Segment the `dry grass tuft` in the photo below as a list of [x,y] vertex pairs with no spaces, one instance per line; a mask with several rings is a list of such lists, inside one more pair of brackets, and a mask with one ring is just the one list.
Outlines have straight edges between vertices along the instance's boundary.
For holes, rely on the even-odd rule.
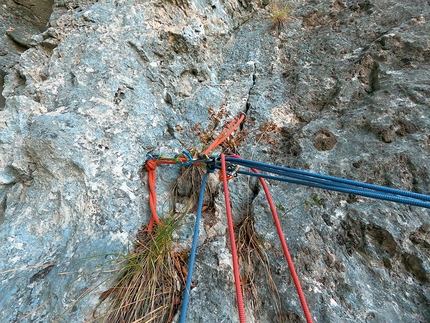
[[264,250],[263,243],[256,233],[254,225],[255,220],[251,215],[247,215],[235,226],[236,236],[236,240],[239,258],[241,266],[241,279],[243,294],[247,296],[253,307],[259,314],[261,309],[260,307],[261,302],[259,298],[257,283],[261,285],[261,277],[255,277],[256,269],[261,266],[264,268],[266,280],[271,292],[276,309],[279,314],[279,318],[282,318],[281,309],[281,304],[279,292],[273,278],[268,257]]
[[150,234],[145,225],[136,234],[135,249],[127,257],[126,265],[120,269],[120,277],[112,288],[102,294],[100,298],[102,302],[108,302],[109,308],[102,317],[96,318],[96,322],[111,323],[118,323],[157,322],[162,323],[171,322],[181,302],[181,297],[187,274],[185,267],[186,255],[172,252],[172,233],[177,227],[183,216],[173,216],[164,219],[163,224],[156,226]]
[[[124,265],[119,270],[118,278],[113,287],[103,293],[100,297],[101,302],[98,307],[103,314],[96,315],[98,310],[94,311],[94,317],[93,321],[102,323],[157,322],[162,323],[171,322],[180,305],[182,294],[187,276],[188,251],[173,252],[173,234],[186,214],[197,206],[198,196],[203,177],[206,171],[205,167],[195,166],[192,167],[183,167],[179,176],[172,190],[172,197],[173,207],[170,216],[162,219],[162,224],[155,227],[150,234],[147,230],[147,226],[143,226],[136,235],[135,248],[125,258]],[[213,203],[214,188],[207,184],[205,195],[207,199],[204,204],[209,208]],[[183,206],[181,210],[174,210],[179,203]],[[106,304],[107,308],[101,308],[101,304]]]
[[[211,107],[208,110],[208,124],[197,124],[188,130],[183,132],[184,128],[180,125],[176,125],[175,128],[178,132],[182,131],[182,139],[177,138],[185,149],[191,152],[197,152],[196,147],[201,145],[201,149],[199,147],[198,151],[202,151],[217,138],[219,134],[232,119],[231,113],[227,110],[227,104],[223,104],[216,110]],[[247,138],[249,131],[243,125],[252,123],[250,119],[245,119],[240,128],[238,129],[220,145],[223,151],[233,153],[238,153],[238,146]],[[186,144],[186,142],[193,143],[192,145]]]
[[293,9],[289,6],[285,4],[283,4],[279,2],[271,2],[270,5],[270,15],[272,23],[273,29],[274,29],[279,32],[283,29],[285,28],[287,20],[291,17],[290,14],[291,13]]
[[[182,204],[188,211],[192,211],[196,208],[198,200],[200,190],[203,178],[206,172],[205,165],[201,165],[197,166],[187,167],[182,167],[180,174],[173,187],[172,192],[172,198],[174,207],[178,203]],[[213,191],[210,185],[207,185],[205,189],[205,205],[209,206],[213,206]],[[174,210],[178,212],[183,212],[183,210]]]

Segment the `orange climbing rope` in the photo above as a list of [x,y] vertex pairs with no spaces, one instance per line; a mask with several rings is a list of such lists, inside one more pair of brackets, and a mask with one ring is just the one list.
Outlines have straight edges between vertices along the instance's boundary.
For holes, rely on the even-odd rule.
[[231,248],[233,265],[234,279],[236,291],[237,304],[238,308],[239,316],[240,323],[246,323],[241,283],[238,258],[236,245],[235,240],[234,228],[231,209],[229,196],[227,172],[226,168],[225,155],[221,153],[221,171],[223,175],[222,178],[223,183],[225,200],[227,217]]
[[[156,178],[156,168],[158,164],[180,164],[190,166],[206,163],[208,168],[214,170],[215,164],[215,159],[210,159],[207,155],[229,137],[239,126],[245,118],[245,114],[242,113],[234,118],[221,132],[211,145],[199,155],[201,159],[195,159],[189,155],[186,151],[183,152],[186,157],[165,158],[158,156],[149,156],[144,168],[148,171],[149,201],[151,213],[151,218],[148,227],[148,231],[151,232],[155,224],[159,225],[161,222],[157,215],[156,206],[157,201],[155,188]],[[223,182],[227,217],[232,256],[233,268],[239,319],[240,323],[246,323],[246,321],[240,276],[239,263],[235,239],[233,222],[227,181],[238,174],[239,166],[235,164],[226,164],[226,158],[224,154],[220,154],[220,161],[221,165],[220,180]],[[267,197],[276,227],[287,262],[303,308],[307,323],[312,323],[312,318],[306,302],[305,297],[303,292],[289,252],[275,206],[268,190],[268,188],[263,178],[259,178]],[[185,320],[186,305],[183,314],[181,314],[181,323]],[[258,173],[257,170],[251,167],[252,172]],[[240,156],[234,155],[229,155],[232,157],[241,158]],[[209,166],[208,161],[214,163],[212,166]]]
[[156,182],[156,173],[155,171],[158,164],[175,164],[179,162],[184,162],[189,160],[186,158],[178,158],[174,159],[168,158],[149,158],[145,164],[145,169],[147,170],[148,174],[149,199],[151,215],[150,221],[148,225],[148,231],[151,232],[154,224],[161,224],[161,222],[157,215],[156,207],[157,201],[155,186]]
[[[180,158],[172,158],[154,157],[150,156],[145,165],[145,167],[148,172],[149,201],[150,206],[151,216],[150,221],[148,225],[148,231],[151,232],[155,224],[161,224],[161,222],[157,215],[156,206],[156,202],[157,202],[155,186],[156,182],[156,175],[155,171],[158,164],[173,164],[184,163],[192,160],[191,159],[182,157]],[[207,155],[211,151],[218,146],[224,141],[238,128],[241,123],[245,118],[245,113],[240,113],[242,114],[236,116],[222,131],[219,135],[214,141],[207,149],[202,152],[203,155]]]
[[[310,311],[308,307],[304,293],[302,289],[298,275],[295,269],[294,264],[287,245],[286,240],[284,236],[281,224],[277,213],[276,208],[270,193],[268,187],[263,178],[260,177],[259,180],[262,186],[267,198],[272,214],[275,225],[287,263],[297,291],[299,298],[307,323],[313,323],[312,317]],[[259,173],[257,169],[251,168],[254,173]]]
[[[299,278],[295,269],[293,261],[289,251],[279,218],[277,213],[276,208],[270,193],[267,185],[263,178],[260,177],[259,180],[262,186],[269,204],[272,214],[274,222],[283,251],[294,283],[298,294],[307,323],[313,323],[312,317],[308,307],[304,293],[301,286]],[[221,154],[221,168],[225,162],[225,156]],[[259,172],[256,168],[251,168],[252,172],[259,174]],[[240,156],[233,154],[229,157],[241,158]],[[222,171],[223,177],[225,176],[229,179],[223,169],[222,167]],[[237,171],[237,169],[234,170]]]
[[234,118],[223,130],[219,135],[207,149],[202,152],[202,154],[206,154],[206,155],[228,138],[233,132],[235,130],[236,130],[245,118],[246,117],[245,113],[241,113]]
[[156,208],[156,203],[157,201],[155,188],[156,176],[155,171],[157,164],[156,160],[150,159],[146,162],[145,167],[148,172],[148,177],[149,197],[149,201],[151,213],[151,216],[150,221],[148,227],[148,231],[151,232],[153,227],[154,223],[159,224],[161,223],[157,215]]

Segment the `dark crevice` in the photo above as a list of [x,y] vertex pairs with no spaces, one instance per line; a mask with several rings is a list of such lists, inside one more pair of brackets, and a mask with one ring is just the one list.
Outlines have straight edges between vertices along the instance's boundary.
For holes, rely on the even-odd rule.
[[48,265],[46,265],[46,267],[42,269],[32,276],[29,281],[30,283],[31,284],[35,282],[44,281],[46,277],[51,272],[54,267],[54,265],[50,264]]
[[0,204],[0,224],[4,223],[6,210],[7,204],[7,195],[5,195],[2,200]]
[[78,84],[78,82],[77,82],[75,73],[72,71],[70,71],[70,81],[73,87],[76,87]]
[[2,93],[4,89],[4,78],[6,75],[6,73],[2,70],[0,68],[0,111],[2,111],[5,107],[5,99],[2,94]]
[[[250,100],[253,89],[256,83],[257,78],[256,73],[256,63],[253,63],[253,69],[252,80],[252,84],[249,89],[247,98],[244,111],[245,114],[248,114],[249,111],[252,107]],[[240,126],[240,130],[243,130],[243,122]]]
[[167,124],[167,133],[171,136],[176,139],[175,130],[173,126],[172,128],[172,125],[168,123]]
[[144,49],[138,44],[133,41],[129,40],[128,43],[130,46],[136,53],[141,60],[145,63],[149,62],[150,60],[148,57],[148,56]]
[[249,204],[252,204],[255,199],[258,195],[260,191],[261,188],[259,184],[259,181],[255,180],[251,180],[248,182],[248,186],[250,190],[249,195]]
[[381,89],[379,78],[379,73],[380,69],[379,64],[378,62],[374,62],[372,69],[369,76],[369,87],[370,93],[376,92],[377,91]]
[[22,53],[26,51],[29,47],[28,45],[21,41],[11,33],[6,33],[6,35],[13,45],[16,50],[20,53]]
[[336,83],[334,87],[331,91],[332,93],[328,95],[327,99],[326,99],[321,108],[321,111],[325,109],[331,105],[334,104],[335,99],[338,97],[341,91],[342,87],[341,88],[341,83],[337,77],[335,77],[336,81]]

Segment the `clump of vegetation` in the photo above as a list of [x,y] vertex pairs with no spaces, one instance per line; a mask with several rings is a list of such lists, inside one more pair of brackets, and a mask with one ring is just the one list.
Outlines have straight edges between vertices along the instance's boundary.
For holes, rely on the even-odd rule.
[[[208,119],[209,121],[207,125],[201,124],[197,124],[185,132],[181,125],[176,125],[175,129],[180,132],[183,139],[177,138],[186,150],[190,152],[193,157],[197,156],[198,152],[203,150],[216,139],[218,135],[231,119],[231,113],[226,109],[227,105],[223,103],[217,111],[212,106],[208,110]],[[271,121],[262,124],[258,127],[255,126],[255,121],[251,118],[247,117],[239,129],[238,129],[224,141],[220,145],[224,152],[239,154],[238,147],[248,138],[254,139],[257,143],[264,142],[272,146],[277,146],[277,134],[282,130],[277,124]],[[192,146],[184,144],[186,142],[193,142]]]
[[[175,208],[179,204],[188,211],[193,211],[196,209],[203,178],[206,172],[206,165],[197,165],[192,167],[182,167],[180,174],[172,190],[172,201],[176,212],[182,212],[185,210]],[[210,182],[206,185],[203,206],[204,204],[204,210],[213,206],[214,202],[215,189]]]
[[149,233],[145,225],[136,234],[135,248],[126,258],[125,265],[120,269],[119,278],[114,285],[100,296],[101,302],[108,302],[108,309],[103,316],[94,318],[97,322],[110,323],[139,322],[157,322],[162,323],[171,322],[179,306],[186,279],[186,253],[172,252],[173,234],[184,215],[173,215],[164,219],[162,224],[158,225]]
[[[181,136],[184,139],[177,138],[183,146],[183,147],[189,151],[202,151],[214,141],[222,130],[232,119],[231,113],[227,109],[227,104],[222,104],[217,111],[211,106],[208,110],[208,124],[197,124],[188,130],[183,132]],[[235,131],[232,135],[220,144],[223,151],[231,153],[237,153],[238,147],[246,138],[249,132],[244,126],[244,124],[248,124],[252,121],[246,118],[240,128]],[[176,125],[175,129],[181,133],[184,129],[181,125]],[[185,141],[193,143],[192,146],[185,144]],[[195,142],[197,138],[198,142]]]
[[[110,289],[101,294],[99,307],[94,313],[94,321],[102,323],[151,322],[171,322],[181,303],[187,274],[188,251],[177,252],[174,248],[173,234],[186,214],[195,209],[203,177],[206,172],[205,165],[196,165],[191,167],[182,167],[181,172],[172,189],[170,216],[165,218],[150,231],[145,225],[137,232],[134,249],[124,258],[123,266],[118,271],[118,278]],[[244,291],[257,310],[261,304],[258,297],[257,283],[254,268],[263,267],[266,274],[267,284],[272,292],[275,305],[279,313],[281,308],[279,295],[270,270],[270,264],[261,241],[254,230],[254,218],[248,214],[236,227],[237,244],[242,266],[242,284]],[[181,132],[184,139],[194,144],[190,147],[184,146],[192,157],[195,157],[216,139],[231,117],[226,105],[222,105],[216,112],[211,106],[208,111],[209,116],[207,125],[197,125],[186,132],[179,124],[174,127]],[[274,136],[280,131],[275,123],[269,122],[252,131],[257,142],[264,141],[275,146]],[[236,153],[238,145],[252,132],[242,127],[221,144],[221,150]],[[204,209],[212,207],[216,188],[208,184],[205,189]],[[197,148],[196,137],[202,147]],[[253,125],[252,120],[247,120],[247,125]]]
[[293,8],[285,3],[273,1],[269,4],[270,11],[270,15],[272,23],[273,28],[278,32],[285,28],[287,20],[291,17],[290,14],[292,12]]
[[259,288],[257,286],[262,285],[261,278],[255,276],[256,268],[263,266],[265,272],[266,282],[264,282],[269,288],[273,297],[273,301],[278,313],[278,317],[281,321],[279,322],[284,322],[282,313],[281,312],[281,304],[279,292],[273,278],[268,257],[264,250],[263,242],[256,232],[254,225],[255,220],[252,215],[247,214],[240,222],[235,225],[235,231],[236,241],[241,269],[241,281],[243,292],[247,297],[256,311],[260,313],[261,300],[259,298],[258,292]]

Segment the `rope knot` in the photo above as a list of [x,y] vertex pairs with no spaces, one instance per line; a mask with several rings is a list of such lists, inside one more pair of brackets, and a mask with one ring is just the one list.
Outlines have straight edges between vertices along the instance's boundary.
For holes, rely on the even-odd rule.
[[145,163],[145,167],[148,172],[152,170],[155,170],[157,165],[156,161],[152,159],[150,159]]

